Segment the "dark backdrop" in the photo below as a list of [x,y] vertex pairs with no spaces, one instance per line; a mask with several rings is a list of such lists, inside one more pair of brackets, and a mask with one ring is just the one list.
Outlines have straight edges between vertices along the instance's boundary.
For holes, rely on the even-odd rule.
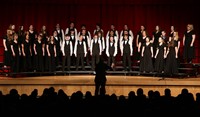
[[[110,24],[114,24],[117,30],[121,30],[124,24],[128,24],[128,25],[133,32],[136,38],[136,34],[140,28],[140,25],[145,25],[149,34],[152,34],[156,25],[160,25],[162,29],[166,30],[169,34],[171,24],[174,25],[179,33],[181,41],[181,48],[182,46],[182,40],[183,34],[186,29],[186,24],[190,23],[194,24],[197,36],[195,43],[196,51],[196,57],[195,62],[200,62],[200,57],[199,59],[200,52],[199,45],[200,47],[198,36],[199,38],[200,24],[199,12],[200,10],[200,4],[195,0],[190,0],[186,2],[182,0],[3,0],[0,4],[0,34],[1,38],[5,34],[9,24],[15,24],[17,29],[19,25],[24,25],[26,31],[31,23],[34,26],[36,30],[40,30],[42,25],[46,25],[49,32],[53,30],[56,24],[59,23],[64,30],[65,30],[68,25],[70,21],[74,21],[77,28],[79,30],[81,24],[86,24],[87,28],[92,32],[95,27],[95,23],[101,23],[103,28],[105,32],[110,28]],[[1,45],[1,56],[4,50]],[[2,55],[0,61],[4,61]],[[2,45],[2,41],[0,43]],[[181,52],[182,54],[182,47]]]

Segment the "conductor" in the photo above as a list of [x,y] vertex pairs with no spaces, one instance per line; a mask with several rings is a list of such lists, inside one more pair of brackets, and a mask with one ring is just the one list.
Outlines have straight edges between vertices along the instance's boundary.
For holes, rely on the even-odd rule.
[[111,69],[112,69],[114,65],[115,64],[111,65],[111,67],[109,66],[105,63],[104,62],[101,58],[100,60],[96,65],[95,69],[96,75],[94,80],[95,84],[95,96],[101,95],[105,95],[106,91],[105,87],[107,79],[106,78],[106,70]]

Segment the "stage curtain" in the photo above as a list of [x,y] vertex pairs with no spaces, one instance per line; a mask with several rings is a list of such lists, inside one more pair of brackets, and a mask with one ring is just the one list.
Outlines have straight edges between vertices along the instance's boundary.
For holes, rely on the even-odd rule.
[[[0,34],[1,38],[4,36],[9,25],[10,24],[15,24],[17,29],[22,24],[25,28],[26,31],[31,23],[35,28],[38,32],[41,29],[42,25],[46,25],[48,30],[50,33],[53,31],[56,24],[59,23],[64,30],[67,28],[70,21],[74,21],[76,26],[79,31],[81,24],[85,24],[89,31],[93,32],[96,23],[101,23],[102,27],[105,32],[109,29],[111,24],[115,25],[118,31],[122,30],[124,24],[127,24],[132,31],[133,29],[134,37],[135,37],[141,25],[145,25],[149,34],[151,37],[153,32],[156,25],[160,25],[162,29],[167,31],[169,33],[171,25],[174,25],[178,32],[181,40],[181,53],[182,51],[182,40],[183,34],[186,29],[186,25],[191,22],[194,26],[197,36],[195,43],[196,51],[196,58],[194,62],[200,62],[200,44],[199,46],[200,19],[198,13],[200,9],[198,1],[194,0],[190,0],[186,2],[179,0],[113,0],[50,0],[3,0],[0,4]],[[0,43],[2,48],[2,40]],[[1,48],[1,56],[3,52]],[[0,61],[2,61],[2,55]]]

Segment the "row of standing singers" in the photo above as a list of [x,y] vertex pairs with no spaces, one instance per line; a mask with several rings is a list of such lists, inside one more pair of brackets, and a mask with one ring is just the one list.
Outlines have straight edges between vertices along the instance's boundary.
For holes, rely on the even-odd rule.
[[[63,58],[62,62],[63,70],[65,69],[65,63],[67,58],[67,69],[70,70],[71,60],[70,61],[72,55],[74,55],[73,60],[77,59],[76,64],[77,69],[78,67],[79,61],[81,61],[81,65],[83,70],[84,70],[84,66],[83,62],[85,57],[92,56],[92,70],[94,70],[94,67],[97,62],[98,64],[99,58],[103,52],[108,56],[108,64],[110,65],[115,62],[115,58],[118,52],[117,51],[118,45],[120,46],[121,56],[123,56],[123,64],[125,71],[126,69],[126,62],[128,62],[128,69],[131,70],[131,61],[130,56],[132,56],[133,55],[132,42],[133,39],[129,36],[128,33],[123,36],[123,38],[118,41],[115,37],[116,36],[110,36],[109,40],[106,41],[106,45],[105,47],[105,42],[101,42],[104,41],[96,38],[99,36],[95,35],[94,37],[95,38],[91,40],[90,46],[85,39],[82,45],[82,39],[80,39],[86,37],[84,36],[79,36],[79,39],[75,41],[70,39],[70,35],[66,35],[65,40],[66,43],[63,42],[60,49],[62,53]],[[44,69],[43,65],[44,57],[45,53],[47,54],[48,61],[47,65],[49,65],[49,67],[50,71],[54,71],[56,66],[54,61],[57,57],[59,52],[58,47],[58,45],[54,39],[50,39],[49,43],[44,44],[40,45],[43,41],[42,40],[42,36],[39,35],[37,41],[34,42],[33,47],[34,48],[38,48],[42,47],[41,52],[38,54],[37,50],[39,51],[39,49],[34,49],[33,50],[35,55],[34,59],[36,64],[34,64],[37,70],[39,71],[43,71]],[[140,71],[145,72],[149,72],[153,71],[150,68],[154,67],[156,71],[156,65],[151,65],[145,64],[145,58],[155,58],[154,57],[153,53],[155,53],[155,51],[152,52],[152,44],[147,44],[151,41],[147,42],[145,38],[147,36],[144,34],[139,42],[140,49],[137,51],[141,61],[140,62]],[[14,39],[13,43],[11,45],[11,51],[16,50],[15,54],[11,54],[16,58],[17,52],[16,48],[18,47],[13,45],[18,42]],[[29,47],[25,47],[24,52],[22,51],[23,56],[25,55],[25,63],[30,60],[31,57],[28,57],[28,55],[29,54],[24,54],[26,50],[27,53],[29,49]],[[152,56],[146,57],[145,57],[148,49],[148,45],[150,45],[150,55]],[[166,53],[173,49],[165,49],[167,50],[165,54],[164,55],[166,59],[167,55]],[[65,44],[68,45],[66,41],[70,41],[69,43],[69,47],[65,46]],[[22,47],[22,49],[24,45],[28,46],[30,45],[24,43]],[[28,36],[26,41],[23,41],[28,43]],[[47,52],[43,52],[46,48],[47,48]],[[31,67],[31,62],[30,65],[28,63],[28,67]],[[156,49],[153,49],[154,50],[158,50],[159,45]],[[176,50],[175,53],[175,57],[177,58],[176,54]],[[150,69],[152,71],[146,70],[146,69]],[[43,55],[40,58],[39,55]],[[27,63],[23,65],[27,66]],[[14,68],[19,68],[17,67],[11,67]],[[15,71],[19,71],[17,70],[12,70]],[[43,48],[45,45],[45,49]],[[20,54],[20,50],[19,48],[19,52]],[[17,63],[19,62],[15,62],[13,63]],[[145,66],[143,66],[143,62],[144,64]],[[161,65],[159,66],[163,66],[165,65]],[[151,66],[149,68],[147,66]],[[178,67],[174,67],[172,68],[176,68]],[[168,63],[167,60],[166,63]],[[148,37],[147,40],[149,39]],[[177,45],[179,44],[174,44]],[[169,45],[168,48],[170,47]]]

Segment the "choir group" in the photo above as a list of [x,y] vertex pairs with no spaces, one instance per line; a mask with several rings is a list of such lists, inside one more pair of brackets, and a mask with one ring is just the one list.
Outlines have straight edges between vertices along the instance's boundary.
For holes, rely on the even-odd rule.
[[[115,25],[111,25],[109,30],[105,33],[100,24],[96,24],[96,29],[91,33],[86,29],[86,25],[82,25],[79,32],[75,26],[74,22],[71,22],[65,30],[61,28],[59,24],[55,25],[55,30],[51,33],[47,32],[46,26],[42,26],[41,31],[36,31],[31,24],[26,32],[23,26],[19,26],[19,30],[17,32],[14,25],[10,25],[7,31],[7,35],[3,38],[4,52],[4,67],[11,67],[12,72],[26,72],[33,71],[42,72],[47,71],[52,72],[56,71],[56,66],[62,66],[62,71],[70,71],[71,66],[75,66],[76,70],[85,70],[85,65],[91,66],[91,70],[95,70],[95,65],[99,62],[101,58],[104,58],[109,66],[114,66],[117,61],[117,56],[123,62],[123,66],[124,70],[132,71],[132,55],[139,64],[140,72],[154,72],[170,74],[174,74],[178,73],[178,63],[177,61],[180,54],[180,39],[179,35],[174,26],[171,26],[171,32],[168,34],[157,25],[154,30],[152,34],[148,34],[145,26],[141,25],[141,28],[135,37],[132,30],[127,26],[129,25],[124,25],[123,30],[120,31],[116,30]],[[194,47],[195,35],[194,29],[192,24],[188,24],[186,30],[182,39],[183,47],[183,59],[190,64],[195,56],[195,51]]]

